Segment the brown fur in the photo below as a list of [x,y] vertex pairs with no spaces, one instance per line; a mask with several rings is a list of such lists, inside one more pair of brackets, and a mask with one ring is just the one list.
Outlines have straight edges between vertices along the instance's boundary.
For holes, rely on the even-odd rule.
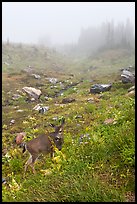
[[30,165],[32,167],[33,173],[35,173],[34,164],[36,160],[42,152],[43,153],[47,154],[50,153],[52,158],[53,154],[54,154],[54,145],[60,150],[61,150],[63,142],[64,142],[62,133],[63,129],[63,126],[65,122],[65,120],[63,120],[60,126],[55,126],[53,125],[51,126],[55,128],[55,131],[48,134],[43,134],[36,138],[32,139],[32,140],[27,142],[24,146],[24,148],[23,153],[26,149],[30,153],[30,157],[26,163],[25,166],[25,173],[26,171],[28,166]]

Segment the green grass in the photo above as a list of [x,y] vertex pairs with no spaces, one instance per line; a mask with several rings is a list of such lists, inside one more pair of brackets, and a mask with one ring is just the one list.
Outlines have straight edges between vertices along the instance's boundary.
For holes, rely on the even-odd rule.
[[[2,150],[7,152],[2,154],[2,176],[7,179],[7,184],[2,184],[2,198],[3,202],[41,202],[45,201],[62,202],[122,202],[126,201],[126,193],[130,192],[135,193],[135,103],[135,99],[126,96],[127,91],[131,84],[122,84],[119,80],[117,71],[121,65],[116,58],[116,69],[110,72],[104,78],[104,73],[92,83],[88,80],[92,76],[92,71],[88,73],[88,77],[79,73],[71,79],[67,72],[60,74],[52,70],[52,77],[57,77],[66,86],[71,85],[71,81],[77,82],[84,76],[84,81],[64,91],[64,96],[59,96],[54,98],[54,94],[58,91],[60,91],[60,87],[58,83],[56,88],[50,89],[51,84],[43,77],[38,81],[27,75],[20,72],[8,73],[4,69],[3,80],[3,88],[2,103],[3,107],[2,116]],[[61,152],[57,151],[53,160],[47,155],[41,156],[36,163],[36,170],[37,174],[33,175],[29,167],[25,177],[23,177],[24,166],[29,156],[27,153],[23,155],[22,150],[15,145],[13,141],[17,132],[26,131],[25,142],[33,138],[44,132],[53,130],[48,123],[59,123],[59,118],[63,116],[66,120],[64,131],[64,144]],[[18,88],[20,91],[23,86],[33,85],[35,87],[37,83],[42,84],[42,97],[36,102],[27,103],[25,95],[16,102],[11,99]],[[108,92],[94,95],[89,93],[90,87],[94,82],[104,83],[110,81],[111,78],[113,81],[112,89]],[[38,103],[42,103],[45,106],[49,106],[49,110],[43,115],[31,109]],[[76,98],[75,102],[67,104],[61,104],[64,97]],[[82,61],[79,60],[72,63],[69,71],[73,68],[80,66],[82,68]],[[111,124],[104,124],[104,120],[111,118],[115,121]],[[105,63],[95,58],[96,62],[105,67]],[[47,101],[43,99],[47,94],[53,97]],[[10,125],[11,119],[15,119],[15,124]],[[86,101],[90,98],[94,99],[93,103]],[[59,64],[60,57],[54,56]],[[23,112],[19,113],[15,111],[22,108]],[[68,66],[68,61],[63,61],[64,65]],[[108,64],[110,65],[112,61],[109,56]],[[47,71],[46,73],[51,77],[51,72]],[[83,139],[80,144],[80,138],[83,134]],[[7,106],[7,98],[11,103]],[[9,50],[15,52],[12,46]],[[120,61],[124,64],[122,56]],[[16,56],[15,62],[20,56]],[[32,48],[27,47],[29,52]],[[34,53],[29,57],[33,58]],[[85,61],[85,66],[89,64]],[[95,74],[97,76],[98,68]],[[116,72],[115,76],[112,72]],[[57,120],[53,120],[56,116]]]

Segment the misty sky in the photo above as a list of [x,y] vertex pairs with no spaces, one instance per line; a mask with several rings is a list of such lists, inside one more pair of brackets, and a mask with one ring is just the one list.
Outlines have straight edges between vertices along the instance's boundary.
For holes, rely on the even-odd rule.
[[58,43],[62,44],[67,43],[75,43],[78,39],[80,32],[81,28],[86,28],[90,26],[99,26],[102,22],[111,21],[113,18],[115,25],[118,22],[125,22],[128,17],[134,25],[135,23],[135,2],[2,2],[2,40],[5,41],[9,38],[10,42],[38,43],[40,39],[45,38],[49,40],[54,44]]

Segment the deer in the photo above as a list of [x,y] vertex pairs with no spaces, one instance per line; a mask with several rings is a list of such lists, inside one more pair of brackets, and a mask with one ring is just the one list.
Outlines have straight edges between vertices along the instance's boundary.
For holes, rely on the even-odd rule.
[[51,132],[46,134],[42,134],[37,137],[38,138],[33,138],[33,139],[25,143],[22,143],[23,150],[23,154],[26,150],[29,152],[30,156],[26,163],[25,164],[24,174],[26,173],[28,166],[31,166],[33,174],[37,174],[36,173],[34,166],[36,159],[42,154],[49,154],[50,152],[51,159],[54,155],[55,149],[54,147],[56,146],[56,148],[60,151],[64,142],[63,129],[63,127],[65,123],[65,119],[63,118],[61,122],[61,125],[57,126],[53,124],[51,124],[49,125],[55,129],[54,132]]

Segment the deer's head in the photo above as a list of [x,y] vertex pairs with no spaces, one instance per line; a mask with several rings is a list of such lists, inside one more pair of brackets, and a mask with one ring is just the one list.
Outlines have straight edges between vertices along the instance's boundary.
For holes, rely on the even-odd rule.
[[64,142],[63,129],[63,127],[65,123],[65,119],[63,117],[61,124],[62,125],[57,126],[53,124],[50,124],[50,126],[51,126],[56,130],[54,132],[50,133],[50,135],[52,138],[57,148],[60,150],[62,149],[62,146]]

